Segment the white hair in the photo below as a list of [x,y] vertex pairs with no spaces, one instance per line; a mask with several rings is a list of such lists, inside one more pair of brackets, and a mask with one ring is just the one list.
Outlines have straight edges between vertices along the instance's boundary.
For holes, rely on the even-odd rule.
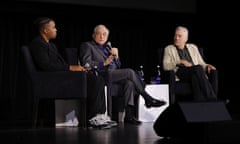
[[97,30],[100,28],[105,28],[107,31],[108,36],[110,32],[109,30],[105,25],[101,24],[100,24],[96,26],[95,27],[93,33],[96,34]]
[[182,26],[177,26],[175,30],[177,31],[178,30],[184,30],[184,31],[187,37],[189,32],[188,29],[186,27]]

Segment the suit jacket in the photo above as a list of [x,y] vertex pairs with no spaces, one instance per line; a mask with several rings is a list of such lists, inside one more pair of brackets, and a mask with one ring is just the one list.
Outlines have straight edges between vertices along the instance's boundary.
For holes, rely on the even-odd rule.
[[51,43],[47,43],[41,36],[38,36],[31,42],[30,46],[29,46],[35,63],[37,67],[39,70],[50,71],[67,71],[69,70],[69,66],[65,61],[58,51],[58,50],[54,44],[50,42]]
[[[166,70],[174,70],[176,72],[178,68],[177,65],[178,64],[180,63],[180,58],[177,51],[176,47],[173,45],[169,45],[164,49],[163,64],[163,69]],[[187,47],[191,57],[194,65],[201,65],[205,70],[207,65],[204,61],[196,45],[192,44],[186,44],[186,48]]]
[[[87,41],[89,42],[85,42],[80,45],[80,55],[79,53],[81,63],[82,65],[86,65],[87,63],[92,67],[97,67],[100,72],[105,72],[112,68],[108,65],[109,66],[103,66],[104,61],[108,58],[107,57],[102,51],[99,47],[99,45],[94,41]],[[115,58],[114,60],[117,66],[117,68],[120,68],[121,64],[120,60],[119,58]]]

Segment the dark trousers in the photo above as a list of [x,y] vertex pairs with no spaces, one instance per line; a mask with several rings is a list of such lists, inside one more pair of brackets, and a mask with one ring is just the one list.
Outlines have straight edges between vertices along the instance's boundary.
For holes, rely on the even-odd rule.
[[108,74],[111,80],[111,83],[114,84],[118,84],[122,86],[123,87],[123,91],[122,93],[124,98],[126,111],[126,117],[132,117],[132,111],[134,111],[136,98],[135,97],[135,96],[139,96],[140,93],[143,97],[145,99],[149,98],[147,93],[145,91],[145,83],[142,82],[139,76],[134,70],[127,68],[123,69],[113,69],[108,71]]
[[122,85],[124,90],[123,89],[124,96],[126,99],[126,104],[131,105],[135,104],[134,103],[134,94],[138,93],[142,95],[145,100],[147,97],[147,95],[145,91],[145,83],[142,82],[138,74],[133,70],[128,68],[123,68],[125,69],[117,69],[109,70],[108,73],[110,75],[112,84],[113,83],[116,83]]
[[217,97],[212,87],[211,83],[210,83],[204,70],[201,65],[194,65],[196,66],[188,67],[180,67],[176,73],[176,74],[181,81],[189,82],[191,84],[193,92],[193,98],[198,101],[212,100],[216,100],[217,98]]
[[88,119],[92,118],[93,117],[97,115],[95,114],[104,114],[106,110],[105,97],[104,89],[105,85],[105,81],[102,76],[97,76],[91,73],[87,74],[87,109],[87,115]]

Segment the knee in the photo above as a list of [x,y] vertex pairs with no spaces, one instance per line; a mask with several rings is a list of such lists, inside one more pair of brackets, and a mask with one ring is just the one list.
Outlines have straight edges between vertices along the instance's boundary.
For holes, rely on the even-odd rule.
[[136,74],[134,70],[129,68],[126,69],[126,70],[129,75],[131,76]]
[[124,85],[126,85],[124,87],[128,89],[134,89],[134,85],[132,81],[128,80],[127,79]]

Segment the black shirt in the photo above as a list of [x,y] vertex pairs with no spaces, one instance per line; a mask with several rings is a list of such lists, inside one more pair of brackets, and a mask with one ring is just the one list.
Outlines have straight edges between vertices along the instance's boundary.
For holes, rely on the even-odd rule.
[[193,65],[193,62],[188,50],[188,49],[186,46],[182,49],[176,47],[178,54],[181,60],[186,60],[192,63]]

